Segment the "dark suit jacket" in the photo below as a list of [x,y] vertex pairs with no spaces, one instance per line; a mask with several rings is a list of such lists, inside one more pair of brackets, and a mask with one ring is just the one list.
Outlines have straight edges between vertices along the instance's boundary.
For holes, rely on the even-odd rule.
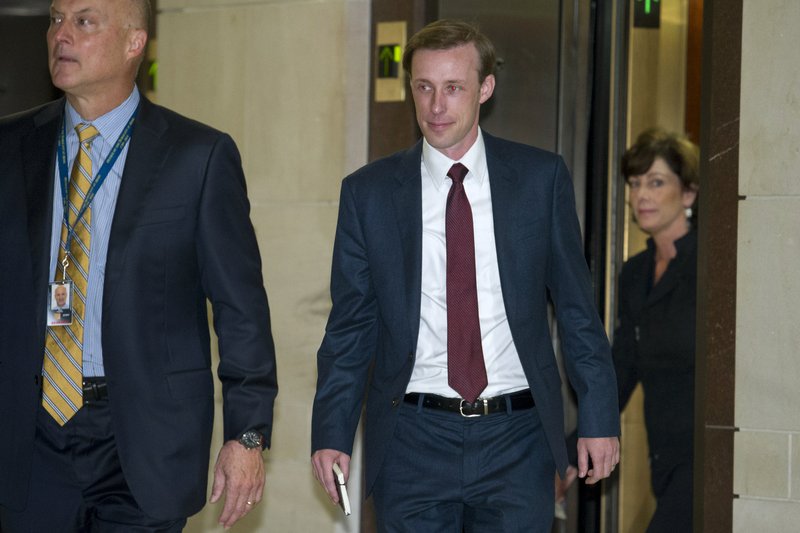
[[642,382],[645,395],[645,421],[647,429],[650,454],[671,464],[675,461],[691,462],[693,451],[695,345],[697,238],[696,230],[691,232],[675,242],[677,254],[657,284],[652,286],[655,261],[655,246],[651,238],[646,250],[628,260],[623,267],[619,277],[618,325],[615,331],[613,353],[619,387],[620,409],[626,405],[637,383]]
[[[249,206],[238,150],[228,136],[142,99],[129,148],[112,225],[106,264],[102,319],[103,356],[115,434],[122,467],[133,495],[145,511],[158,518],[185,517],[198,511],[205,503],[214,403],[206,300],[211,300],[220,349],[219,375],[224,391],[224,439],[231,439],[244,429],[257,428],[270,438],[273,403],[277,392],[274,349],[256,239],[249,217]],[[0,295],[0,471],[0,504],[16,509],[23,505],[27,492],[44,346],[56,141],[64,111],[63,99],[0,121],[0,203],[2,221]]]
[[[365,391],[369,382],[366,412],[366,489],[370,491],[390,441],[414,363],[420,316],[422,243],[420,143],[409,149],[368,165],[343,180],[333,259],[331,287],[333,306],[318,357],[318,381],[312,421],[312,450],[330,448],[350,453]],[[596,312],[575,209],[572,183],[561,158],[548,152],[484,135],[491,190],[498,261],[504,302],[512,335],[544,426],[554,460],[562,472],[567,466],[560,379],[548,325],[547,310],[548,292],[555,305],[567,371],[579,399],[579,435],[586,437],[617,436],[619,431],[616,383],[607,338]]]

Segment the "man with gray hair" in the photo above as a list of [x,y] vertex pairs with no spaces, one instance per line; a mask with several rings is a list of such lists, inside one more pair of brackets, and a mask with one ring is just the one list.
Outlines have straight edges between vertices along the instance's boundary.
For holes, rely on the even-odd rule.
[[[267,299],[239,154],[231,137],[147,101],[137,90],[134,79],[144,56],[150,7],[147,0],[53,0],[47,39],[52,82],[66,94],[63,99],[0,120],[1,217],[0,290],[11,296],[0,302],[0,524],[3,533],[94,531],[176,532],[205,504],[215,396],[206,301],[212,304],[220,358],[217,371],[222,385],[225,441],[217,458],[210,501],[225,500],[219,522],[228,529],[262,499],[265,476],[262,451],[269,445],[277,381]],[[56,286],[68,287],[72,303],[70,324],[45,323]]]

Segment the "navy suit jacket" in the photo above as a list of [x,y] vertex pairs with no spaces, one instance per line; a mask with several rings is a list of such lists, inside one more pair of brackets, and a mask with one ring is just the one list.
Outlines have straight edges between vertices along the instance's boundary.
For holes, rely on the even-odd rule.
[[[312,450],[331,448],[350,454],[365,392],[367,396],[365,429],[366,489],[369,494],[391,439],[401,403],[413,369],[420,317],[422,246],[421,141],[412,148],[367,165],[343,180],[333,258],[331,292],[333,305],[318,357],[318,381],[312,421]],[[548,294],[554,303],[567,372],[579,400],[579,435],[583,437],[619,436],[619,418],[616,382],[608,341],[596,311],[575,208],[573,186],[563,160],[555,154],[493,137],[484,132],[501,287],[512,336],[538,409],[554,461],[562,473],[567,466],[560,378],[548,323]]]
[[[124,474],[137,503],[150,515],[160,518],[188,517],[205,504],[214,406],[214,393],[206,301],[211,300],[220,350],[219,374],[224,398],[224,439],[254,427],[270,437],[274,399],[277,393],[275,358],[268,307],[261,274],[261,262],[250,214],[239,154],[230,137],[142,99],[130,143],[112,225],[106,263],[102,312],[102,348],[115,437]],[[0,354],[0,504],[16,509],[23,505],[27,495],[45,337],[45,318],[49,271],[56,140],[63,120],[64,99],[0,120],[0,219],[3,229],[0,246]]]

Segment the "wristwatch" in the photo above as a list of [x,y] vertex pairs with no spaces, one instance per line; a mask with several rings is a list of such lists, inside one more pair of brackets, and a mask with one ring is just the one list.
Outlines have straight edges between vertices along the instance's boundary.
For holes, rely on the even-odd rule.
[[255,430],[248,430],[243,433],[239,436],[238,441],[242,445],[249,450],[258,448],[259,450],[263,449],[265,440],[263,435],[259,432]]

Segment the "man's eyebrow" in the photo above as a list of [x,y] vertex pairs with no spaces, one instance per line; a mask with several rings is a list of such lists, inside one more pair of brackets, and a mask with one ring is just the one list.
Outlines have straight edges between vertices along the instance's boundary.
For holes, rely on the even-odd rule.
[[[444,85],[459,84],[465,84],[467,80],[461,79],[453,79],[449,80],[445,80],[443,83]],[[426,83],[433,84],[433,82],[426,78],[415,78],[410,81],[415,82],[422,82]]]
[[[90,6],[85,8],[83,8],[73,13],[76,15],[81,15],[89,13],[96,11],[96,8]],[[64,15],[65,13],[56,9],[51,6],[50,11],[50,15]]]

